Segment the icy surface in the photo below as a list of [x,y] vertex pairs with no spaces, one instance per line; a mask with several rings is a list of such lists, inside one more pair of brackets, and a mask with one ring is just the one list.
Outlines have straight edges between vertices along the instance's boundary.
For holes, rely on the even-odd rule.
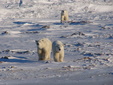
[[[48,85],[52,84],[57,85],[85,85],[113,85],[113,0],[0,0],[0,57],[0,85]],[[51,61],[38,61],[37,49],[36,46],[35,41],[45,37],[48,38],[53,42],[55,40],[60,40],[64,43],[65,47],[65,55],[64,62],[60,63],[52,61],[54,60],[51,53]],[[67,10],[69,13],[69,23],[60,24],[60,14],[61,10]]]

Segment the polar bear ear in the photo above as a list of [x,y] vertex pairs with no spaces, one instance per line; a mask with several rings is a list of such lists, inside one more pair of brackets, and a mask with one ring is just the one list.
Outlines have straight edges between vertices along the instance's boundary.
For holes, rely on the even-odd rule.
[[43,41],[44,41],[44,39],[40,40]]

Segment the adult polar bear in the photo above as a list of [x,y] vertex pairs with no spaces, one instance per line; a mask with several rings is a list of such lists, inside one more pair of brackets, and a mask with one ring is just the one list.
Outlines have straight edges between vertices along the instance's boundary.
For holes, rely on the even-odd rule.
[[52,48],[54,60],[56,62],[63,62],[64,60],[64,46],[62,42],[60,41],[54,41],[52,44]]
[[67,22],[69,18],[68,17],[68,12],[66,10],[62,10],[61,13],[61,23]]
[[37,40],[35,41],[37,46],[37,51],[39,58],[39,60],[46,60],[44,61],[49,60],[50,60],[51,51],[52,47],[52,42],[47,38],[42,38],[44,39]]

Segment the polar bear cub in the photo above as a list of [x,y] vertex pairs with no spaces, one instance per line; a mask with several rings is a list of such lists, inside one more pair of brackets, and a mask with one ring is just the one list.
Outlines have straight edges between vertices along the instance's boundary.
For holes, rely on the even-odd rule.
[[39,58],[39,60],[50,60],[50,58],[52,47],[52,42],[47,38],[42,38],[44,39],[37,40],[35,41],[37,46],[37,51]]
[[62,42],[60,41],[54,41],[52,44],[53,57],[55,62],[63,62],[64,60],[64,46]]
[[67,22],[68,20],[68,12],[66,10],[62,10],[61,13],[61,23]]

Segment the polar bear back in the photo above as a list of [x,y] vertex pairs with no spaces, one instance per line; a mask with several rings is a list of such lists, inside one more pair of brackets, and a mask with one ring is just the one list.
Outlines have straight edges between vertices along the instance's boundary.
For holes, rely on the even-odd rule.
[[37,43],[39,49],[45,48],[49,49],[47,48],[52,48],[52,44],[50,40],[48,38],[45,38],[41,39],[35,42]]

